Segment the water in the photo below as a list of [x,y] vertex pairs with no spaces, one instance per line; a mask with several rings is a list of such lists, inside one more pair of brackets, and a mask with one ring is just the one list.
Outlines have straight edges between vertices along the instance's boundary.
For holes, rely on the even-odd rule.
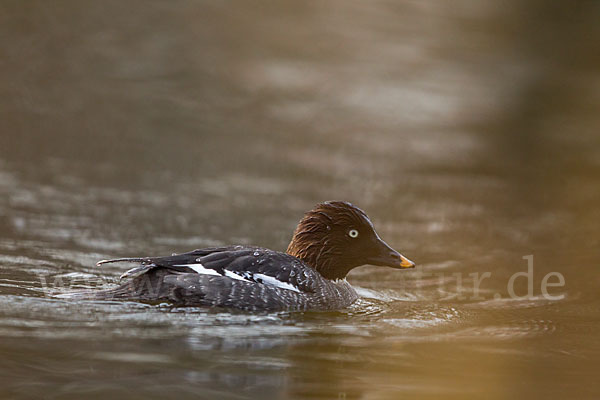
[[[359,398],[598,398],[599,355],[600,175],[598,20],[600,10],[594,1],[547,5],[543,2],[311,2],[293,3],[145,2],[61,3],[5,1],[0,7],[2,53],[0,95],[0,392],[4,398]],[[51,296],[74,289],[113,285],[128,266],[94,264],[101,259],[125,256],[163,255],[220,244],[252,244],[284,250],[302,213],[327,198],[349,200],[366,209],[383,239],[419,265],[408,272],[364,266],[348,276],[363,298],[348,310],[323,313],[249,313],[120,302],[73,302]],[[532,295],[513,299],[507,286],[514,273],[527,271],[529,254],[533,256]],[[545,275],[559,271],[565,284],[548,288],[550,300],[540,291]],[[527,295],[527,278],[515,279],[515,294]]]

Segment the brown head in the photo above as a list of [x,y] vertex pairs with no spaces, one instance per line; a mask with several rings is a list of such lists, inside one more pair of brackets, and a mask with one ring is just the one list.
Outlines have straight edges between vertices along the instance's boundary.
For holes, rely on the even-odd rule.
[[303,217],[296,229],[286,252],[301,259],[329,279],[343,279],[351,269],[366,264],[399,268],[413,268],[415,264],[390,247],[379,237],[367,215],[362,210],[348,202],[334,201],[329,201],[317,205]]

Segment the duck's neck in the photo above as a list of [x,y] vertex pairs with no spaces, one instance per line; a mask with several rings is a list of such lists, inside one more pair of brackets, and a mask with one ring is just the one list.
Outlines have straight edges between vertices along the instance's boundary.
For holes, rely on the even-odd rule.
[[337,255],[326,250],[326,243],[314,242],[308,243],[304,243],[300,240],[296,240],[296,235],[287,248],[286,253],[298,258],[321,274],[325,278],[333,280],[340,279],[344,279],[353,266],[348,267],[340,266],[336,261]]

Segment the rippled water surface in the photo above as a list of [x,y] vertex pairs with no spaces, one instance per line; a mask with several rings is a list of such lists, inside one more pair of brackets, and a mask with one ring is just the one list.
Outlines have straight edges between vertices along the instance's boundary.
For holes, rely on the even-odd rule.
[[[0,6],[0,121],[0,393],[3,398],[195,398],[218,399],[273,398],[374,399],[423,398],[598,398],[600,358],[600,139],[599,8],[596,2],[436,2],[422,1],[230,2],[198,1],[153,2],[5,1]],[[383,239],[419,264],[415,270],[401,271],[366,266],[353,271],[348,278],[362,296],[351,308],[335,312],[295,313],[251,313],[123,302],[67,301],[53,296],[77,289],[115,285],[126,265],[94,266],[97,260],[122,256],[163,255],[222,244],[253,244],[283,250],[304,211],[327,199],[350,200],[367,211]],[[560,272],[565,283],[541,292],[545,275]],[[526,276],[529,260],[533,262],[530,296]],[[509,289],[512,275],[523,272],[514,282],[515,298]],[[546,282],[559,283],[556,273]]]

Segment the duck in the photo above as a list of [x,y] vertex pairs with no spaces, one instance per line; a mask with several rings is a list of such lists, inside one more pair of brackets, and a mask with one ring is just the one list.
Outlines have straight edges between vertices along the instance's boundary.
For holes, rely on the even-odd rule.
[[380,238],[367,214],[355,205],[345,201],[327,201],[318,204],[305,214],[296,227],[286,251],[280,252],[261,247],[240,245],[204,248],[164,257],[148,257],[120,258],[98,261],[97,266],[121,262],[138,264],[121,275],[121,284],[114,288],[81,292],[72,296],[81,299],[104,300],[124,300],[154,303],[169,303],[175,306],[191,306],[229,308],[251,311],[284,311],[339,310],[351,305],[360,297],[346,278],[349,272],[355,268],[364,265],[385,266],[397,269],[415,268],[415,264],[388,245]]

